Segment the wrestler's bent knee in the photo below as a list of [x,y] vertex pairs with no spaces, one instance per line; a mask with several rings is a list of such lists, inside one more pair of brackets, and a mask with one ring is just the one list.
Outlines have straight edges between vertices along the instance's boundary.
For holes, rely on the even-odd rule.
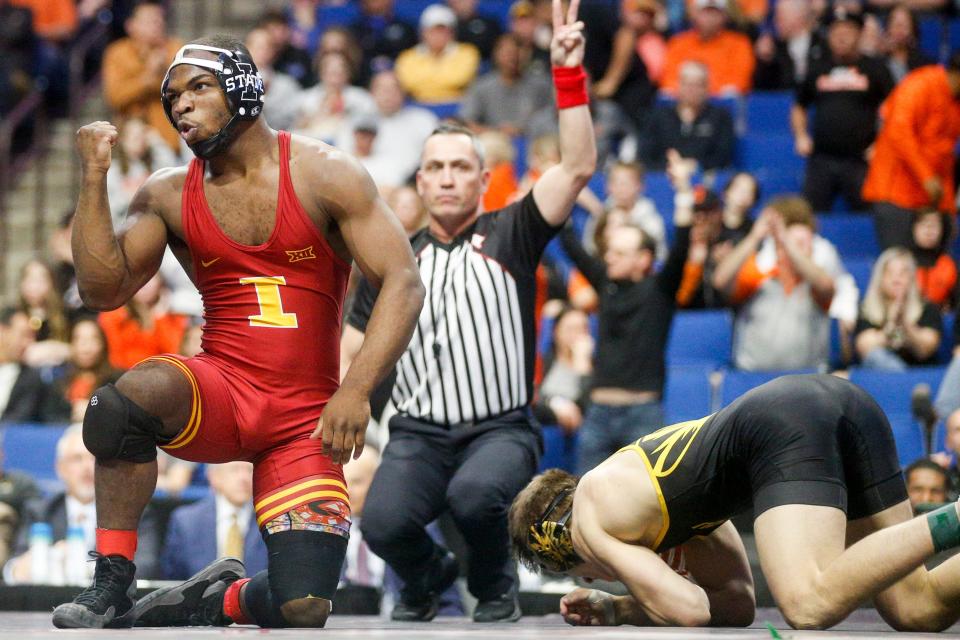
[[101,463],[116,460],[137,463],[146,463],[155,460],[157,456],[156,446],[169,440],[161,436],[163,425],[159,418],[148,413],[122,393],[111,383],[97,389],[91,397],[84,417],[82,432],[85,446]]

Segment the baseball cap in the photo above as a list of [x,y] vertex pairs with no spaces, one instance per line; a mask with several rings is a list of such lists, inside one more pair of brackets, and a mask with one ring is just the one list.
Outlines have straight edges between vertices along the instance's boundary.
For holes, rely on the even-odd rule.
[[831,10],[827,12],[824,18],[824,23],[828,27],[841,22],[850,22],[855,24],[859,27],[863,29],[864,21],[862,13],[852,10],[846,6],[838,5],[840,6],[833,6]]
[[534,4],[528,0],[517,0],[510,6],[509,13],[510,18],[514,19],[519,18],[532,17],[534,14]]
[[714,211],[722,208],[722,202],[717,194],[713,191],[702,186],[699,186],[694,189],[694,203],[693,208],[694,212],[705,212]]
[[696,7],[699,9],[713,8],[722,11],[726,12],[728,7],[727,6],[727,0],[696,0]]
[[457,21],[456,16],[450,8],[444,5],[438,4],[434,4],[427,7],[421,15],[419,25],[421,29],[426,29],[438,26],[444,26],[452,29],[456,27]]
[[354,130],[372,133],[376,133],[378,130],[378,121],[375,115],[366,114],[357,118],[354,123]]

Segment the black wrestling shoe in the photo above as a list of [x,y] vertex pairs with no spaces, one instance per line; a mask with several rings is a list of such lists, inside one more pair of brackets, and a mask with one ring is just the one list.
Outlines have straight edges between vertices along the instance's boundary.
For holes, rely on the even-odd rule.
[[104,556],[92,550],[89,555],[96,560],[96,567],[92,585],[83,590],[72,602],[59,605],[54,609],[52,621],[56,628],[97,628],[127,626],[119,619],[131,610],[134,604],[133,596],[136,589],[134,577],[136,568],[134,563],[119,555]]
[[144,627],[200,626],[229,626],[233,621],[223,613],[224,594],[229,585],[246,576],[243,562],[235,558],[219,558],[183,583],[159,589],[139,600],[126,617],[129,621],[129,626]]
[[401,589],[399,602],[395,605],[391,613],[391,620],[412,622],[419,621],[430,621],[437,615],[441,594],[454,583],[459,574],[459,566],[455,557],[451,552],[443,550],[435,569],[425,574],[424,579],[416,584],[407,584]]
[[478,603],[473,614],[473,621],[479,623],[508,622],[515,622],[519,620],[522,614],[519,604],[517,591],[515,587],[511,587],[507,592],[493,599]]

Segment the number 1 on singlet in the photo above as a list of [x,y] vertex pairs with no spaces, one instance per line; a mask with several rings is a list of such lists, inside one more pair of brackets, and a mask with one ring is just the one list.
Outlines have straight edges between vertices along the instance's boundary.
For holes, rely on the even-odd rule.
[[275,328],[298,328],[297,317],[295,313],[284,312],[280,295],[280,286],[286,284],[285,277],[281,276],[272,276],[270,277],[248,277],[239,279],[241,285],[254,284],[260,309],[260,314],[248,316],[251,326]]

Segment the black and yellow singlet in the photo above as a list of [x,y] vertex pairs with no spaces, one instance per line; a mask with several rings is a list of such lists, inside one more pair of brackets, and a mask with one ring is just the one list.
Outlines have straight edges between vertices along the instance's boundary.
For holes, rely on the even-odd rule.
[[891,430],[882,411],[865,391],[847,381],[828,375],[784,376],[752,390],[717,413],[701,419],[665,427],[620,450],[634,452],[642,458],[658,494],[664,523],[652,548],[662,552],[698,535],[707,535],[731,517],[753,506],[755,517],[767,509],[786,504],[809,504],[840,508],[852,519],[874,514],[907,498]]

